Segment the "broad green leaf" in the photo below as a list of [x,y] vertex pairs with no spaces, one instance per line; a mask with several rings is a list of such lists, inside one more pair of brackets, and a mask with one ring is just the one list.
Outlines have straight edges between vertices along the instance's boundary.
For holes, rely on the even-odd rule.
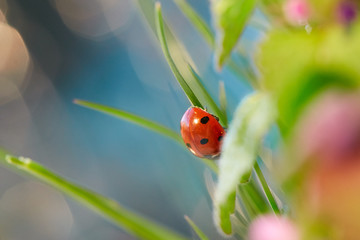
[[161,46],[162,49],[166,59],[174,75],[185,93],[192,105],[195,106],[203,108],[202,104],[200,102],[192,90],[187,83],[177,67],[170,53],[165,35],[163,19],[161,11],[161,6],[159,2],[157,2],[155,7],[156,15],[155,13],[156,23],[156,27],[157,33]]
[[180,135],[174,131],[166,127],[159,124],[137,115],[121,110],[107,106],[87,101],[75,99],[74,103],[90,109],[98,111],[121,119],[132,123],[148,129],[155,132],[172,139],[181,144],[183,144],[183,141]]
[[215,194],[214,209],[214,218],[224,233],[227,234],[232,234],[231,223],[229,217],[233,208],[234,194],[240,181],[245,182],[249,180],[251,171],[254,165],[259,147],[261,146],[262,139],[275,120],[276,116],[276,111],[272,99],[269,94],[258,92],[247,97],[241,102],[236,110],[228,131],[223,143],[222,150],[222,154],[219,161],[219,174],[218,183]]
[[224,65],[225,61],[229,58],[233,49],[236,45],[240,36],[244,29],[255,8],[257,1],[255,0],[211,0],[212,5],[211,7],[217,30],[216,62],[218,67],[220,68]]
[[167,240],[171,239],[178,240],[185,240],[186,238],[175,232],[170,230],[165,227],[127,209],[113,200],[80,186],[58,175],[32,160],[28,158],[20,157],[14,157],[8,154],[4,151],[0,149],[0,164],[9,169],[21,173],[26,174],[50,185],[78,201],[83,205],[106,218],[115,224],[119,226],[134,236],[140,239],[155,240]]
[[185,219],[197,235],[200,238],[198,239],[204,240],[208,240],[207,236],[203,233],[199,227],[187,216],[185,215],[184,217]]
[[198,14],[187,2],[186,0],[175,0],[175,2],[184,14],[200,33],[204,38],[209,45],[213,48],[215,47],[215,39],[214,34],[210,28],[207,24]]

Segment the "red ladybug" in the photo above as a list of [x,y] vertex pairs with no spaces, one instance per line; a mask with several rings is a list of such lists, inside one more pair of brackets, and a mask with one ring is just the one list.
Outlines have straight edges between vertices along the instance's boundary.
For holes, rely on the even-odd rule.
[[198,157],[203,158],[216,159],[220,154],[222,139],[225,134],[225,129],[219,124],[218,118],[198,107],[190,107],[184,114],[181,120],[180,126],[181,130],[181,134],[184,141],[186,145],[191,152]]

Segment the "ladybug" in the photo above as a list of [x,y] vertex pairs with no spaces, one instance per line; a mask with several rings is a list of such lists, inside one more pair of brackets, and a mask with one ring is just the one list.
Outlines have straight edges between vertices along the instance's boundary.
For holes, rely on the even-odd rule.
[[184,114],[181,120],[180,124],[181,134],[184,141],[188,149],[196,156],[201,158],[216,159],[219,157],[221,149],[222,139],[225,134],[225,130],[220,124],[217,117],[198,107],[190,107]]

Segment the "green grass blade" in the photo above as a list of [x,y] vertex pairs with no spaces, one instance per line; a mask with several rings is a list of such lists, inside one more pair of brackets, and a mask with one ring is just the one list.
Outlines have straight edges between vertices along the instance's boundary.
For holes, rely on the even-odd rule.
[[134,114],[107,106],[87,101],[75,99],[74,103],[84,107],[104,113],[124,120],[140,126],[148,129],[167,137],[170,138],[183,145],[183,141],[180,135],[174,131],[166,127],[154,122],[147,119]]
[[8,155],[6,152],[0,149],[0,164],[8,168],[17,172],[24,173],[52,186],[78,201],[85,206],[106,218],[117,225],[121,227],[131,234],[141,239],[154,240],[166,240],[170,239],[183,240],[187,239],[179,234],[140,215],[126,209],[113,200],[96,193],[69,181],[28,158],[19,157],[19,158]]
[[195,106],[203,108],[202,104],[200,102],[179,71],[177,67],[170,54],[165,35],[163,18],[162,15],[161,9],[161,5],[158,1],[155,6],[155,10],[156,26],[157,33],[161,46],[162,49],[166,59],[174,75],[185,93],[189,100],[192,105]]
[[241,199],[251,219],[257,218],[256,217],[261,214],[264,214],[270,211],[270,209],[266,199],[263,195],[259,188],[257,186],[252,176],[248,183],[238,185],[238,192]]
[[[160,134],[173,140],[177,142],[181,145],[185,147],[184,143],[181,136],[179,134],[172,130],[159,124],[134,114],[121,110],[107,106],[87,101],[75,99],[74,103],[84,107],[104,113],[121,119],[132,123],[150,130]],[[214,173],[218,174],[218,168],[216,164],[212,161],[207,159],[201,159],[201,161],[211,169]]]
[[275,214],[280,214],[280,210],[278,205],[265,178],[258,163],[256,162],[255,161],[254,169],[256,173],[263,188],[265,194],[269,202],[269,203]]
[[187,2],[186,0],[175,0],[175,2],[180,9],[183,13],[190,21],[200,33],[204,38],[209,45],[213,48],[215,47],[215,37],[213,32],[209,26],[207,24],[198,14]]
[[[202,103],[202,96],[196,91],[197,86],[194,86],[191,73],[188,69],[188,64],[195,66],[194,62],[191,56],[185,47],[179,39],[171,30],[167,23],[163,19],[164,30],[166,38],[166,42],[170,51],[172,54],[171,56],[183,78],[184,78],[186,82],[193,91],[200,101]],[[156,21],[155,12],[153,11],[154,7],[154,2],[151,0],[136,0],[137,5],[139,10],[144,18],[145,21],[148,25],[157,39],[158,41],[158,36],[156,26]]]
[[193,78],[198,86],[198,89],[201,91],[204,98],[207,103],[209,108],[215,112],[213,112],[219,119],[221,124],[225,127],[227,127],[227,123],[226,114],[220,109],[211,96],[202,83],[202,82],[199,76],[191,66],[192,65],[188,65],[189,70],[191,73],[193,77]]
[[[186,0],[175,0],[175,2],[183,13],[190,21],[203,37],[212,49],[215,49],[215,35],[211,29],[207,24],[192,7],[188,4]],[[231,57],[228,61],[227,65],[230,71],[239,78],[245,77],[250,83],[254,88],[258,88],[258,84],[255,79],[254,73],[248,69],[244,69],[243,70],[244,66],[239,66]]]
[[190,226],[194,231],[196,233],[200,240],[208,240],[208,238],[200,229],[189,217],[185,215],[184,217],[186,221],[187,221]]
[[227,102],[226,95],[225,86],[223,81],[220,81],[219,84],[219,95],[220,109],[223,114],[224,120],[227,124],[228,119],[227,118]]

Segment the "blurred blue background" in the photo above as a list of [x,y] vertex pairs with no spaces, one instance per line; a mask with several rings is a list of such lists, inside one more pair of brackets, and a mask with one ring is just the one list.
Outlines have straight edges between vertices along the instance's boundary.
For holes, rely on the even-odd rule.
[[[0,0],[0,5],[3,15],[1,26],[16,29],[19,33],[13,52],[3,54],[2,58],[14,56],[14,51],[24,62],[24,76],[2,74],[0,81],[0,145],[15,154],[30,157],[64,176],[100,193],[115,199],[123,205],[185,234],[191,236],[192,232],[182,217],[187,214],[213,239],[220,239],[212,223],[211,200],[205,186],[203,165],[181,147],[170,140],[134,125],[91,110],[85,109],[72,103],[75,98],[88,100],[122,109],[148,118],[171,128],[179,132],[179,122],[189,103],[177,83],[164,59],[157,40],[138,9],[136,1],[126,0],[14,0],[8,1]],[[72,200],[64,197],[56,191],[47,186],[0,168],[0,238],[5,240],[80,239],[134,239],[123,231]],[[224,80],[227,92],[229,116],[239,101],[250,88],[225,69],[221,75],[213,71],[213,56],[210,48],[172,1],[162,1],[164,15],[175,34],[185,45],[212,95],[218,99],[218,80]],[[210,23],[210,14],[207,0],[189,0],[190,4]],[[250,29],[246,30],[245,41],[252,41],[255,33]]]

